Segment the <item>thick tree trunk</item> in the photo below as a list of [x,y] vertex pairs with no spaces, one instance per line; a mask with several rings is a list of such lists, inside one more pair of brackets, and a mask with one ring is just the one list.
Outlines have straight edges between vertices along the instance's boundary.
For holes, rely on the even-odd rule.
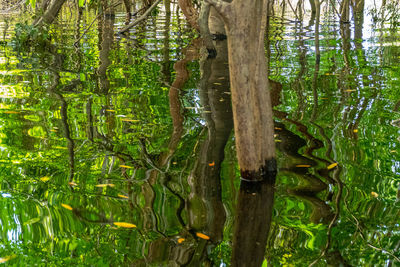
[[205,0],[210,4],[220,13],[224,20],[228,41],[229,66],[231,81],[231,92],[235,129],[236,147],[238,160],[241,170],[242,179],[256,181],[268,179],[273,183],[274,178],[273,174],[276,170],[274,132],[271,103],[270,99],[266,60],[264,46],[264,38],[267,15],[267,0],[250,0],[234,1],[230,3],[217,0]]
[[67,1],[65,0],[53,0],[50,5],[40,19],[33,24],[36,26],[41,26],[44,24],[50,24],[54,21],[58,14],[61,9],[62,5]]

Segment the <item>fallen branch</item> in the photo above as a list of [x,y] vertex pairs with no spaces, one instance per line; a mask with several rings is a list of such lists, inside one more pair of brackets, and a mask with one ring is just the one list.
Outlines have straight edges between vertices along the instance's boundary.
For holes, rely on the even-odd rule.
[[162,0],[157,0],[153,5],[149,7],[143,15],[136,20],[130,24],[121,29],[118,33],[121,34],[127,31],[131,28],[138,24],[144,20],[146,19],[146,18],[150,13],[161,1]]

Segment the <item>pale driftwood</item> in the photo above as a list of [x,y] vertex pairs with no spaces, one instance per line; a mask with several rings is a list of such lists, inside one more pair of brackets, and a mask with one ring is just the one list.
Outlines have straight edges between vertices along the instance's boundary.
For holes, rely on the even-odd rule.
[[118,33],[121,34],[127,31],[147,18],[147,17],[151,12],[161,1],[162,0],[156,0],[158,1],[154,2],[152,6],[148,8],[144,14],[136,20],[130,24],[121,29]]

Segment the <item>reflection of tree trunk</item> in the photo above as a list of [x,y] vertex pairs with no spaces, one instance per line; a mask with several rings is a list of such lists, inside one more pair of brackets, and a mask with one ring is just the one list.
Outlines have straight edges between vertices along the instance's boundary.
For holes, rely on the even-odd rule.
[[340,7],[340,22],[344,23],[348,23],[349,22],[350,6],[350,1],[348,0],[342,0]]
[[163,33],[164,33],[163,48],[162,50],[163,52],[162,72],[163,76],[164,83],[169,84],[170,84],[171,76],[170,65],[171,67],[170,56],[170,29],[171,13],[170,0],[166,0],[164,1],[165,11],[165,21]]
[[183,124],[184,118],[182,114],[182,110],[180,98],[181,91],[184,85],[189,78],[189,74],[186,68],[188,62],[198,58],[198,48],[201,42],[200,38],[192,41],[192,44],[185,49],[184,50],[185,57],[181,60],[177,61],[174,65],[174,70],[176,71],[176,75],[175,79],[170,88],[169,95],[170,109],[170,113],[172,118],[173,126],[173,131],[168,147],[168,152],[161,155],[159,161],[160,166],[164,166],[168,161],[175,151],[177,147],[183,132]]
[[312,12],[314,15],[316,12],[316,1],[320,1],[318,0],[309,0]]
[[62,5],[67,1],[65,0],[53,0],[49,7],[46,10],[39,20],[34,23],[35,26],[41,26],[45,24],[50,24],[54,21],[58,14],[61,9]]
[[[63,131],[65,137],[67,141],[67,145],[69,156],[69,167],[70,171],[69,178],[69,182],[73,181],[74,174],[75,170],[74,142],[71,137],[68,120],[68,105],[64,98],[57,88],[60,82],[60,77],[59,72],[61,71],[62,61],[62,55],[54,53],[54,63],[51,69],[53,73],[53,85],[48,88],[49,93],[55,96],[61,103],[61,107],[60,112]],[[70,91],[74,88],[79,84],[78,80],[72,82],[67,86],[64,87],[64,90]]]
[[178,0],[179,7],[180,7],[186,18],[188,22],[195,30],[199,31],[199,27],[198,20],[199,16],[197,11],[193,5],[193,4],[192,0]]
[[315,47],[316,63],[318,63],[318,67],[319,69],[320,58],[320,54],[319,39],[320,15],[320,5],[319,0],[317,0],[316,9],[315,26]]
[[[355,0],[354,3],[353,11],[354,25],[354,38],[357,40],[362,40],[362,38],[363,34],[362,34],[364,19],[364,10],[365,0]],[[361,44],[361,41],[356,41],[355,44]]]
[[100,62],[99,66],[97,70],[98,79],[100,92],[105,93],[109,92],[110,84],[107,74],[107,69],[111,63],[110,58],[109,60],[110,53],[114,39],[114,26],[115,16],[113,7],[108,8],[104,6],[103,8],[106,12],[99,21],[99,50],[100,50],[99,54]]
[[295,80],[290,86],[296,91],[298,100],[298,106],[296,112],[293,112],[292,115],[293,119],[297,121],[303,116],[302,112],[306,109],[306,104],[307,102],[304,95],[305,89],[304,80],[305,80],[303,76],[306,74],[307,65],[306,54],[307,50],[301,33],[303,32],[303,23],[301,20],[299,30],[295,36],[299,37],[298,42],[299,43],[298,48],[299,53],[298,54],[299,59],[300,69],[297,76]]
[[[178,61],[173,65],[176,72],[176,76],[174,81],[170,87],[169,96],[170,112],[173,123],[173,131],[170,138],[168,146],[168,150],[160,155],[157,164],[159,168],[165,167],[169,162],[176,150],[183,133],[183,126],[184,118],[182,114],[182,110],[180,98],[180,94],[184,85],[189,78],[189,74],[186,67],[188,63],[198,58],[198,48],[201,43],[201,39],[195,39],[187,48],[183,50],[184,58]],[[175,243],[168,238],[163,238],[150,244],[149,251],[146,257],[146,260],[153,263],[164,261],[168,258],[181,265],[182,265],[190,261],[193,255],[193,248],[185,246],[175,246]],[[156,181],[158,173],[158,170],[153,170],[150,174],[148,182],[142,186],[142,191],[145,197],[146,204],[145,205],[145,227],[149,228],[156,224],[156,220],[153,209],[153,204],[155,197],[154,191],[152,187]],[[173,193],[173,192],[165,180],[164,186]],[[165,77],[169,77],[170,74],[163,73]],[[178,212],[177,216],[179,220],[181,215]],[[184,205],[182,199],[182,208]],[[164,56],[164,61],[167,59]]]
[[275,151],[275,146],[271,103],[270,99],[264,43],[264,37],[267,19],[267,1],[257,0],[235,1],[229,3],[216,0],[207,0],[218,12],[223,17],[228,39],[229,64],[233,112],[234,116],[235,136],[237,155],[242,177],[244,179],[256,181],[271,178],[267,173],[276,170]]
[[[228,69],[225,63],[227,59],[226,41],[216,41],[217,57],[213,59],[206,58],[201,61],[201,66],[202,76],[200,84],[200,99],[204,108],[204,117],[207,123],[208,133],[207,139],[201,145],[199,155],[190,179],[193,188],[192,193],[193,197],[192,202],[196,199],[201,202],[205,201],[203,206],[206,210],[202,211],[191,209],[190,214],[191,225],[196,228],[206,228],[214,241],[221,240],[222,236],[222,227],[225,220],[225,213],[222,206],[221,197],[220,170],[221,164],[224,158],[224,148],[233,126],[229,97],[229,80]],[[195,216],[195,214],[206,214],[206,219],[202,219],[201,215]]]
[[[189,225],[197,232],[201,232],[210,236],[212,242],[215,243],[222,241],[223,228],[225,221],[225,211],[222,203],[220,173],[221,169],[221,164],[224,158],[224,149],[233,127],[232,114],[230,103],[229,88],[229,71],[226,64],[228,57],[226,40],[216,40],[212,45],[215,49],[216,53],[216,57],[209,57],[206,53],[200,61],[200,67],[202,75],[199,86],[200,90],[199,94],[201,103],[204,108],[204,115],[208,132],[207,137],[200,146],[198,157],[190,176],[189,181],[192,191],[189,197],[188,203]],[[189,264],[198,264],[204,259],[206,248],[204,240],[199,240],[198,244],[195,249],[194,255]],[[210,19],[210,31],[214,33],[217,25],[221,25],[222,23],[218,16]]]
[[124,3],[127,14],[127,20],[129,21],[131,19],[131,15],[132,7],[131,0],[124,0]]
[[234,235],[233,240],[232,265],[240,267],[245,266],[261,266],[265,255],[265,249],[268,235],[271,223],[273,207],[274,191],[274,182],[275,176],[272,176],[270,180],[259,182],[251,182],[241,181],[240,189],[237,202],[236,210]]

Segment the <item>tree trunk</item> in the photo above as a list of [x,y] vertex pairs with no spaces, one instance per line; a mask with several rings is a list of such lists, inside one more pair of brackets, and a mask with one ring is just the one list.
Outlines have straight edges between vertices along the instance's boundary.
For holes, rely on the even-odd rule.
[[271,105],[270,100],[266,60],[264,46],[264,38],[267,16],[267,0],[250,0],[234,1],[230,3],[217,0],[205,0],[210,4],[215,7],[219,14],[223,17],[228,40],[229,67],[231,80],[231,91],[234,120],[237,156],[241,171],[242,179],[252,181],[269,180],[273,181],[275,177],[271,175],[276,171],[274,131]]
[[61,9],[62,5],[67,1],[65,0],[53,0],[46,10],[45,12],[39,20],[35,23],[33,24],[36,26],[41,26],[44,24],[50,24],[54,21],[58,14]]

